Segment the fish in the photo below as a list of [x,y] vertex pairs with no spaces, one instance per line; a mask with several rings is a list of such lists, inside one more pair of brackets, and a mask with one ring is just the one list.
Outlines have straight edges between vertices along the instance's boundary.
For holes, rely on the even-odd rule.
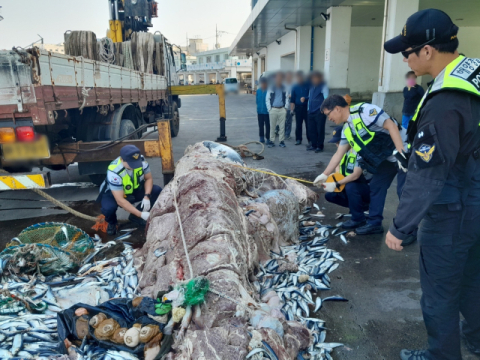
[[21,334],[16,334],[14,337],[12,347],[10,351],[14,357],[22,348],[23,344],[23,334],[19,333]]
[[159,249],[161,248],[157,249],[154,251],[154,255],[158,258],[165,254],[166,254],[167,251],[165,250],[166,251],[162,251]]
[[345,245],[349,243],[348,242],[345,236],[344,235],[340,235],[340,238],[341,240]]
[[259,353],[263,352],[268,354],[268,352],[262,348],[256,348],[254,349],[247,354],[246,359],[248,359],[255,355],[255,354],[259,354]]
[[315,203],[314,202],[313,206],[315,209],[319,211],[320,210],[319,206]]
[[348,302],[348,300],[338,295],[334,296],[332,296],[325,298],[322,300],[323,302],[328,301],[335,301]]
[[318,311],[321,308],[322,304],[322,299],[319,297],[317,297],[315,302],[315,306],[314,313]]
[[131,228],[127,229],[123,229],[119,231],[121,232],[129,232],[131,233],[137,230],[139,228]]

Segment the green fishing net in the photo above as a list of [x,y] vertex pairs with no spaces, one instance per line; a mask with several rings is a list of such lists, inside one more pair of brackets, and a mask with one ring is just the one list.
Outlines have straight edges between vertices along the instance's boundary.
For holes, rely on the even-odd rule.
[[205,296],[209,289],[209,280],[204,277],[197,277],[180,286],[184,287],[184,298],[185,296],[184,304],[185,306],[189,305],[192,306],[196,305],[201,304],[205,301]]

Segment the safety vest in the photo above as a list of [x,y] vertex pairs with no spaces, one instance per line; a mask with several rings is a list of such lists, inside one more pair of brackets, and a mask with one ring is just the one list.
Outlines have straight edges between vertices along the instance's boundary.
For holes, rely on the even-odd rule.
[[431,94],[446,90],[453,90],[460,91],[475,95],[480,97],[480,75],[479,71],[480,67],[480,59],[467,58],[463,56],[459,56],[449,64],[446,67],[434,80],[434,81],[425,93],[419,104],[407,130],[409,147],[411,146],[417,132],[418,124],[416,121],[422,108]]
[[[122,178],[123,187],[125,195],[130,195],[143,184],[144,180],[144,174],[143,167],[138,168],[133,170],[133,181],[132,179],[123,165],[122,158],[118,157],[108,166],[108,170],[113,172]],[[142,162],[144,159],[142,155]]]
[[343,130],[345,136],[348,142],[354,151],[362,157],[362,167],[374,174],[379,165],[390,156],[392,155],[395,146],[389,134],[378,132],[370,131],[361,117],[362,107],[365,103],[360,103],[350,107],[351,121],[356,133],[353,133],[349,124],[345,123]]
[[357,162],[357,153],[353,150],[351,150],[344,155],[340,163],[339,168],[341,174],[346,177],[347,176],[352,174],[354,170],[356,162]]

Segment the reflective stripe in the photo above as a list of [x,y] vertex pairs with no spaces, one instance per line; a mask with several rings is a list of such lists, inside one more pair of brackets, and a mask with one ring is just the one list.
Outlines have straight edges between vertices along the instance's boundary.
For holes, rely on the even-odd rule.
[[137,189],[139,188],[144,181],[144,177],[143,162],[144,159],[142,155],[142,167],[133,170],[133,182],[132,179],[123,165],[123,163],[120,157],[116,159],[108,166],[108,170],[113,172],[122,178],[122,182],[125,195],[129,195],[133,193]]
[[353,150],[358,153],[365,147],[373,140],[375,136],[375,132],[369,130],[364,122],[361,117],[362,107],[364,103],[360,103],[350,107],[350,111],[352,124],[355,130],[355,135],[352,131],[348,122],[344,125],[343,131],[346,138]]

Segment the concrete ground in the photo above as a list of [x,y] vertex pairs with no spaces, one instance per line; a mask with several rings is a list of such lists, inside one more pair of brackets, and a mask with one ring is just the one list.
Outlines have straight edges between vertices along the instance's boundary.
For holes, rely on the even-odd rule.
[[[421,295],[418,266],[418,245],[414,244],[399,253],[389,250],[384,243],[383,235],[350,237],[348,245],[344,245],[334,236],[328,246],[339,251],[346,261],[332,275],[332,289],[328,295],[339,294],[349,299],[348,303],[327,302],[316,316],[325,320],[328,331],[327,342],[343,342],[347,347],[335,351],[334,358],[344,360],[393,360],[399,358],[399,351],[403,348],[420,349],[426,347],[426,336],[419,303]],[[2,232],[0,247],[24,228],[34,223],[46,221],[58,221],[67,222],[80,227],[92,234],[91,223],[77,218],[57,208],[30,191],[0,192],[0,228]],[[204,140],[215,140],[219,134],[218,98],[214,95],[199,96],[182,96],[180,133],[173,141],[174,158],[178,161],[188,145]],[[334,151],[334,145],[326,144],[324,153],[316,154],[306,151],[305,145],[295,146],[293,140],[288,140],[286,148],[266,148],[263,154],[266,158],[261,161],[246,159],[248,166],[268,168],[278,173],[302,178],[312,181],[324,168]],[[240,95],[226,97],[228,144],[235,145],[259,139],[254,95]],[[88,177],[79,175],[75,166],[70,166],[68,171],[52,172],[52,179],[55,184],[66,183],[81,183],[80,186],[66,186],[46,191],[82,212],[92,215],[100,214],[100,207],[93,202],[97,196],[98,188],[90,186]],[[334,218],[337,212],[346,213],[346,209],[326,203],[322,194],[318,203],[327,217],[322,223],[333,225],[340,221]],[[383,227],[387,230],[398,204],[394,185],[388,193]],[[156,183],[163,186],[160,159],[150,159],[149,163]],[[144,240],[144,236],[139,229],[133,240],[139,244]],[[477,359],[463,349],[465,360]],[[331,135],[333,126],[327,124],[327,140]],[[251,145],[253,151],[261,151],[261,146]],[[127,218],[124,212],[120,218]]]

